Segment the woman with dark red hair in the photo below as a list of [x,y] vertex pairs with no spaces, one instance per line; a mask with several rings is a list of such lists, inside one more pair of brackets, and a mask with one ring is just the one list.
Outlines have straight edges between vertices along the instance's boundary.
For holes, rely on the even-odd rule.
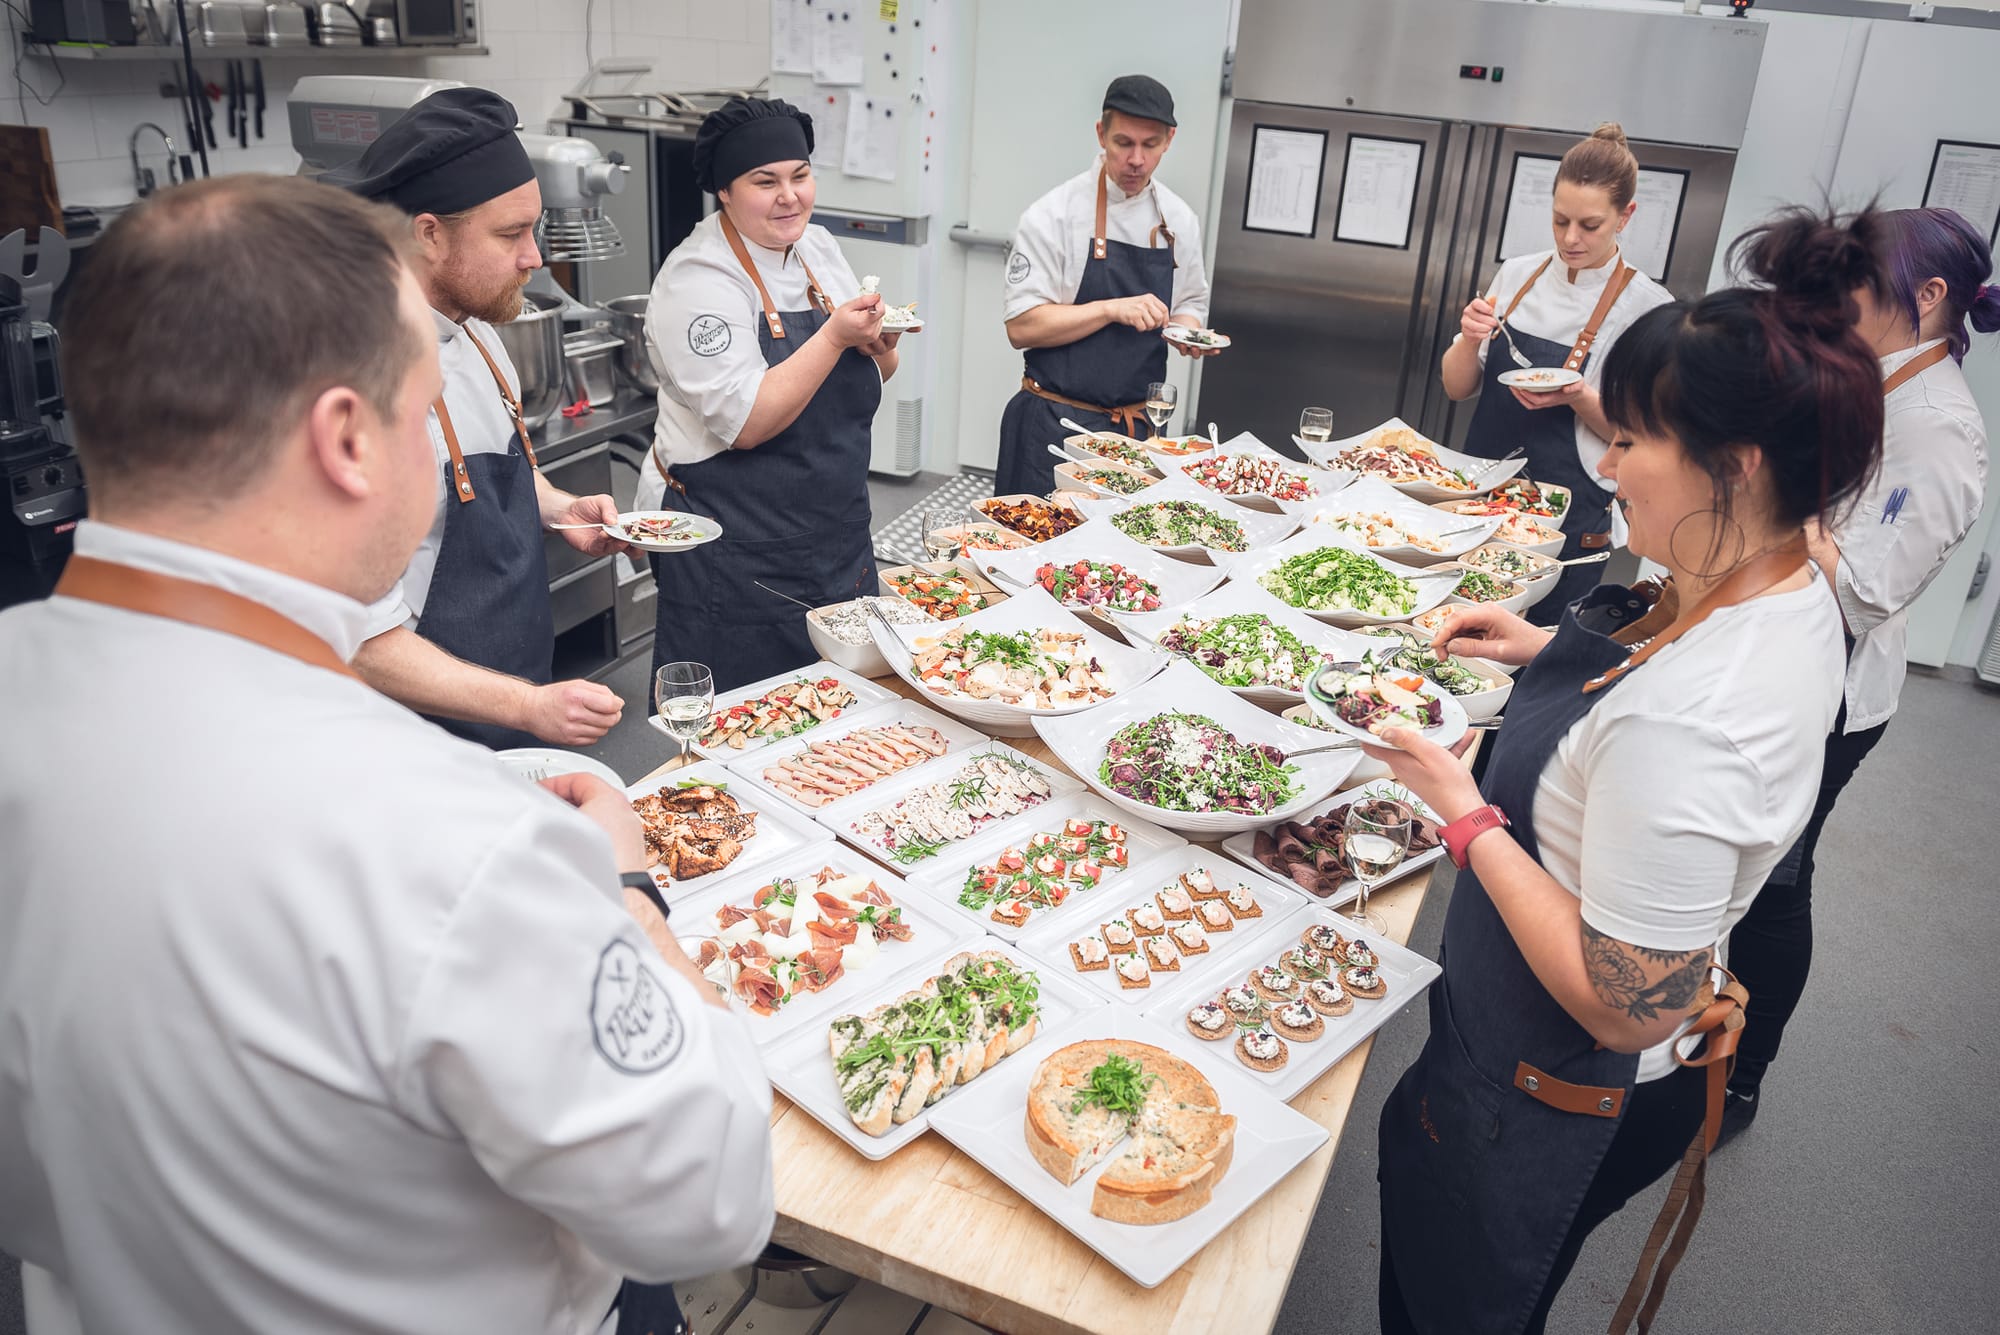
[[[1381,1121],[1382,1329],[1468,1335],[1538,1333],[1590,1230],[1681,1160],[1670,1208],[1683,1212],[1673,1248],[1683,1247],[1700,1203],[1701,1165],[1720,1123],[1723,1065],[1738,1032],[1730,984],[1718,1003],[1715,952],[1811,816],[1824,739],[1841,706],[1842,623],[1833,593],[1807,562],[1806,526],[1843,513],[1877,467],[1884,409],[1875,354],[1855,329],[1854,289],[1880,287],[1873,216],[1842,224],[1795,214],[1738,240],[1734,255],[1757,283],[1654,309],[1635,320],[1606,358],[1601,397],[1614,436],[1599,469],[1617,484],[1633,550],[1671,571],[1675,597],[1652,609],[1633,589],[1603,586],[1572,604],[1553,633],[1491,606],[1457,609],[1437,631],[1435,648],[1522,665],[1481,791],[1457,757],[1403,729],[1368,750],[1441,816],[1445,844],[1461,870],[1444,925],[1443,976],[1430,990],[1430,1039],[1386,1103]],[[1641,1309],[1643,1274],[1627,1293],[1622,1321]]]
[[1880,359],[1885,415],[1882,467],[1843,520],[1807,528],[1813,559],[1838,598],[1849,645],[1843,706],[1826,743],[1819,796],[1804,833],[1776,869],[1729,941],[1728,964],[1749,991],[1748,1021],[1728,1088],[1723,1140],[1747,1127],[1756,1115],[1761,1083],[1805,986],[1812,955],[1811,896],[1818,838],[1842,789],[1887,729],[1905,676],[1906,614],[1972,529],[1981,511],[1986,479],[1985,429],[1960,365],[1970,345],[1970,331],[2000,331],[2000,288],[1989,286],[1994,266],[1987,240],[1955,211],[1929,208],[1883,213],[1886,293],[1858,290],[1861,332]]

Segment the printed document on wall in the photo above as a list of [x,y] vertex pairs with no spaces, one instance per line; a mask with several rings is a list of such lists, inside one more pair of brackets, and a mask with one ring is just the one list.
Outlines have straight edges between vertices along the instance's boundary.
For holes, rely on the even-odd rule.
[[851,96],[846,126],[843,169],[847,175],[875,179],[887,182],[894,181],[900,159],[904,114],[892,98],[869,98],[857,93]]
[[1539,155],[1515,154],[1504,224],[1497,259],[1502,261],[1550,249],[1553,192],[1560,159]]
[[1683,171],[1641,168],[1633,197],[1638,206],[1619,239],[1622,256],[1628,264],[1657,281],[1664,282],[1674,243],[1687,174]]
[[815,82],[824,85],[860,85],[864,79],[863,23],[852,7],[833,7],[814,5],[807,12],[815,16],[812,22],[812,72]]
[[810,74],[814,72],[812,30],[813,10],[807,0],[771,0],[771,68],[774,73]]
[[844,91],[816,92],[806,108],[814,122],[814,145],[810,160],[816,169],[829,172],[840,170],[844,161],[848,131],[850,94]]
[[1992,243],[2000,228],[2000,144],[1939,140],[1936,145],[1923,206],[1949,208],[1959,213]]
[[1244,229],[1311,236],[1316,229],[1327,134],[1322,131],[1295,130],[1259,125],[1254,128]]
[[1401,248],[1409,244],[1425,146],[1421,142],[1357,136],[1348,137],[1346,162],[1334,235],[1335,240]]

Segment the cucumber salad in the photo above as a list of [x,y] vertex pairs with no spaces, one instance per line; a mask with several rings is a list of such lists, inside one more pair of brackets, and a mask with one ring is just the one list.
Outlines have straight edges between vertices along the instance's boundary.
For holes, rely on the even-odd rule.
[[1139,542],[1156,547],[1196,546],[1229,552],[1245,552],[1248,544],[1240,524],[1204,504],[1183,500],[1170,500],[1132,506],[1111,516],[1111,523],[1121,532]]
[[1316,611],[1351,611],[1371,616],[1396,617],[1411,614],[1419,601],[1416,587],[1366,555],[1339,547],[1326,547],[1292,556],[1258,577],[1258,584],[1292,607]]
[[1182,617],[1158,639],[1160,647],[1187,658],[1217,683],[1234,688],[1267,687],[1296,692],[1303,690],[1304,681],[1323,655],[1262,613],[1241,613],[1216,618]]
[[1176,711],[1128,724],[1109,739],[1098,776],[1114,791],[1134,801],[1171,811],[1265,813],[1283,806],[1298,794],[1297,770],[1276,747],[1241,741],[1207,716]]

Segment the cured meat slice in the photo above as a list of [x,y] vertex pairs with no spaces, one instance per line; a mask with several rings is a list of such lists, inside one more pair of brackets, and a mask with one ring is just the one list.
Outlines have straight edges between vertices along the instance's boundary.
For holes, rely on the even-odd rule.
[[858,924],[851,920],[835,923],[815,921],[807,926],[814,949],[851,945],[857,940]]

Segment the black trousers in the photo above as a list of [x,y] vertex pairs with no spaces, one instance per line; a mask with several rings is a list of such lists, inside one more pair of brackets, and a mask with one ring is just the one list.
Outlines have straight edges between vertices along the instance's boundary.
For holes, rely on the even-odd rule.
[[1855,733],[1843,733],[1845,707],[1826,741],[1822,779],[1814,809],[1801,837],[1770,876],[1730,935],[1726,963],[1751,995],[1729,1088],[1742,1095],[1754,1095],[1780,1046],[1784,1030],[1802,996],[1810,969],[1813,947],[1811,906],[1818,840],[1840,794],[1886,730],[1887,722]]
[[[1705,1069],[1680,1066],[1668,1076],[1636,1086],[1626,1103],[1619,1127],[1564,1240],[1522,1335],[1543,1335],[1551,1304],[1567,1279],[1590,1232],[1621,1209],[1631,1197],[1655,1183],[1680,1163],[1702,1122],[1706,1104]],[[1394,1260],[1384,1238],[1377,1304],[1383,1335],[1442,1335],[1446,1332],[1420,1332],[1406,1311],[1395,1276]],[[1525,1190],[1535,1190],[1538,1184],[1525,1183]]]

